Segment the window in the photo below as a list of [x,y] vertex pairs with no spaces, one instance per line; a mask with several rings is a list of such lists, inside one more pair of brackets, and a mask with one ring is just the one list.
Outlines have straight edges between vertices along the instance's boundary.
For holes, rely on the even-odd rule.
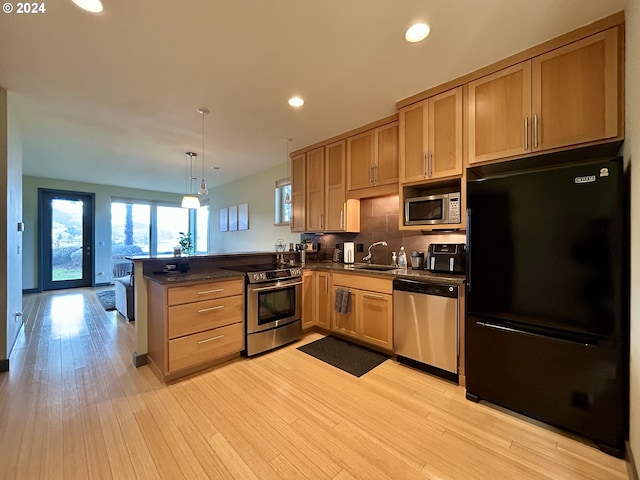
[[147,204],[143,204],[123,201],[112,201],[111,206],[111,211],[112,239],[111,243],[113,259],[122,259],[127,256],[134,255],[150,255],[150,218],[151,206]]
[[193,231],[189,229],[190,221],[190,210],[176,206],[171,206],[159,205],[157,208],[157,218],[156,229],[157,233],[156,242],[158,255],[169,254],[173,254],[173,247],[177,245],[179,232],[186,232]]
[[290,178],[287,178],[276,181],[275,196],[275,225],[287,225],[290,223],[291,211],[291,182]]
[[111,204],[112,254],[113,264],[121,263],[124,257],[132,255],[158,255],[173,254],[173,247],[177,245],[179,232],[191,232],[195,242],[194,254],[208,254],[209,213],[209,206],[205,205],[193,210],[184,209],[177,205],[113,198]]
[[209,205],[203,205],[196,210],[195,211],[195,254],[204,254],[208,253],[208,243],[209,221]]

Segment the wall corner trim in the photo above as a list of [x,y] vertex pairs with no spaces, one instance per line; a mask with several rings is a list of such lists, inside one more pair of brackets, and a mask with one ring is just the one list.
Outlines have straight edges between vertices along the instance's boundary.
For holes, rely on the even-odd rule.
[[640,480],[638,475],[638,471],[635,464],[631,448],[629,443],[627,440],[626,445],[626,456],[628,460],[628,471],[630,480]]

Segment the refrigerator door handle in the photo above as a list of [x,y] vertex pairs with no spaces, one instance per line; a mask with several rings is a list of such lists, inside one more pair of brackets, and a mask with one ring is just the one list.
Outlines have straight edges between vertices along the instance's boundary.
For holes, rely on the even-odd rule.
[[471,278],[472,280],[471,271],[471,245],[470,241],[471,223],[471,209],[467,207],[466,230],[466,262],[465,269],[466,267],[467,287],[467,292],[471,292]]
[[567,336],[561,335],[545,334],[538,332],[525,329],[516,328],[500,324],[480,321],[476,321],[476,325],[483,327],[515,334],[539,337],[543,337],[565,342],[576,344],[581,344],[585,346],[596,346],[600,343],[596,339],[576,338],[571,338]]

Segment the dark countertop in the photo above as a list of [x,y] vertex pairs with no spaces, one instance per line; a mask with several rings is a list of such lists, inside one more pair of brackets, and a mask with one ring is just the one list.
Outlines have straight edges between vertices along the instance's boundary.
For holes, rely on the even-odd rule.
[[[259,251],[255,251],[251,252],[227,252],[221,253],[199,254],[192,254],[187,257],[192,260],[205,259],[217,259],[231,257],[254,257],[258,255],[276,255],[279,253],[293,253],[291,252],[281,252]],[[146,262],[144,261],[159,260],[170,260],[181,257],[176,257],[171,254],[162,254],[164,255],[152,256],[147,255],[125,256],[126,259],[134,262],[139,261]]]
[[[385,271],[375,271],[356,268],[365,264],[347,265],[325,261],[323,262],[307,262],[303,268],[307,270],[324,270],[343,273],[351,273],[361,275],[395,278],[403,278],[431,283],[453,283],[461,285],[465,283],[466,275],[461,275],[441,273],[435,273],[424,270],[415,270],[411,268],[401,268]],[[245,273],[220,268],[211,267],[200,269],[192,269],[186,273],[175,272],[163,273],[155,272],[143,275],[147,279],[163,285],[187,284],[229,279],[244,279]]]
[[357,268],[359,266],[363,266],[364,264],[345,265],[345,264],[326,261],[327,262],[306,262],[304,269],[326,270],[343,273],[353,273],[361,275],[380,276],[394,278],[403,278],[432,283],[454,283],[462,285],[466,282],[466,276],[462,274],[433,273],[426,270],[415,270],[410,267],[406,268],[401,268],[385,271],[380,271],[368,270]]
[[231,279],[244,279],[245,273],[216,268],[212,268],[205,271],[190,271],[186,273],[175,272],[165,273],[158,273],[146,274],[143,276],[147,279],[163,285],[169,285],[197,283],[212,281]]

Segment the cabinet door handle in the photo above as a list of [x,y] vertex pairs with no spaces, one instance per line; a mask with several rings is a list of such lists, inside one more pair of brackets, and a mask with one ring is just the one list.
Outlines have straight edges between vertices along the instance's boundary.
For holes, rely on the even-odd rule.
[[343,208],[340,212],[340,229],[343,229],[344,227],[344,210]]
[[538,149],[538,132],[539,130],[538,117],[536,113],[534,116],[534,148]]
[[319,216],[319,224],[321,231],[323,228],[323,216],[322,212]]
[[197,292],[197,295],[203,295],[207,294],[223,292],[225,290],[223,289],[212,289],[214,290],[209,290],[205,291]]
[[429,178],[431,178],[433,174],[433,155],[431,151],[429,151],[429,160],[428,164],[429,168],[428,173]]
[[203,340],[196,342],[199,344],[203,344],[208,342],[213,341],[220,339],[224,337],[224,335],[218,335],[220,336],[213,337]]
[[423,151],[423,177],[426,177],[427,175],[427,152],[425,151]]
[[373,184],[376,185],[378,180],[377,167],[376,163],[375,165],[374,163],[372,167],[373,169]]
[[202,313],[210,311],[217,310],[224,308],[224,305],[218,305],[220,306],[211,307],[197,310],[197,313]]
[[364,296],[362,297],[369,298],[379,299],[383,299],[386,298],[382,295],[373,294],[369,293],[366,293],[362,295]]
[[528,141],[529,121],[528,117],[525,117],[524,122],[524,149],[526,152],[529,148]]

